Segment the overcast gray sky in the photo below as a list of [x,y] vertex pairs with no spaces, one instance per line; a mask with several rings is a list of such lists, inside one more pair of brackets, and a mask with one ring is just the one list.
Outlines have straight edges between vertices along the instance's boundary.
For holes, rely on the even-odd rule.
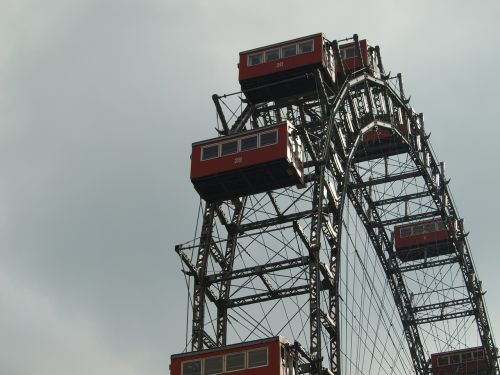
[[499,119],[500,2],[496,1],[269,1],[75,0],[1,0],[0,5],[0,375],[39,374],[167,374],[170,354],[183,350],[187,292],[173,245],[192,239],[199,201],[188,179],[191,142],[214,136],[215,113],[210,96],[238,90],[236,65],[239,51],[322,31],[332,40],[357,34],[380,46],[386,69],[404,74],[406,94],[412,95],[411,105],[426,115],[426,126],[439,159],[447,162],[447,172],[460,213],[464,217],[475,262],[487,292],[486,300],[497,341],[500,337],[500,311],[498,225],[498,145],[500,137]]

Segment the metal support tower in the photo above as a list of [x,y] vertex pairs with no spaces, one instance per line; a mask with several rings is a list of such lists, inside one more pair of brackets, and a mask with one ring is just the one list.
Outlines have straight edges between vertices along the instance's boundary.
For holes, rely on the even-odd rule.
[[[266,103],[246,104],[231,126],[219,102],[223,97],[213,97],[222,126],[221,134],[230,134],[279,122],[286,118],[294,124],[305,147],[306,188],[291,187],[205,206],[200,236],[196,244],[177,245],[176,249],[188,274],[194,279],[192,310],[191,350],[195,351],[232,342],[280,334],[289,335],[302,359],[300,373],[360,373],[373,369],[377,338],[358,342],[365,346],[373,346],[370,368],[354,358],[345,342],[346,327],[361,340],[363,335],[376,335],[367,313],[366,323],[345,323],[349,314],[354,315],[356,299],[350,304],[344,300],[352,293],[358,292],[367,299],[365,292],[349,287],[342,273],[353,260],[345,258],[348,251],[348,241],[355,243],[353,259],[359,257],[363,273],[368,273],[367,261],[359,256],[359,247],[370,248],[394,304],[394,313],[399,322],[381,323],[388,330],[397,325],[401,327],[401,339],[406,342],[404,348],[389,334],[395,358],[403,360],[407,356],[410,367],[399,368],[396,362],[387,373],[413,372],[419,375],[429,374],[429,354],[470,344],[469,332],[474,331],[485,350],[492,374],[499,374],[496,349],[486,311],[481,284],[477,277],[463,225],[450,194],[443,164],[436,161],[424,128],[423,115],[415,113],[404,94],[401,75],[375,77],[364,69],[348,76],[340,87],[326,87],[316,73],[317,93]],[[446,225],[453,248],[447,256],[405,262],[398,257],[391,240],[393,225],[441,216]],[[380,130],[388,131],[392,136],[368,144],[366,135]],[[372,288],[377,275],[366,279],[366,288]],[[349,219],[360,223],[354,233],[348,223]],[[354,236],[367,239],[365,243],[354,242]],[[386,308],[375,304],[381,313]],[[336,47],[336,59],[341,58]],[[361,305],[358,316],[364,314]]]

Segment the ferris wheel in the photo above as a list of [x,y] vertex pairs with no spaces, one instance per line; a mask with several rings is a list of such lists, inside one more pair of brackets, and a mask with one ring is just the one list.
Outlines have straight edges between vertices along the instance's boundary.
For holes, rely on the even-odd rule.
[[215,375],[233,371],[236,375],[322,373],[353,375],[372,374],[498,375],[497,351],[465,230],[449,189],[444,163],[437,161],[424,126],[424,116],[409,105],[400,73],[394,77],[385,74],[379,49],[356,36],[340,41],[330,41],[321,33],[239,53],[239,76],[242,92],[213,97],[220,126],[215,138],[193,143],[191,162],[191,181],[202,199],[196,239],[176,246],[189,286],[191,332],[184,352],[172,356],[171,375]]

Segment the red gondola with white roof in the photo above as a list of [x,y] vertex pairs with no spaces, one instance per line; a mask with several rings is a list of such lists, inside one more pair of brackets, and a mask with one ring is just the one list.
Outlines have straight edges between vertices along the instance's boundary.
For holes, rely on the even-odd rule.
[[279,124],[260,128],[254,130],[195,143],[192,145],[191,168],[191,180],[195,188],[202,198],[209,202],[225,200],[233,198],[267,191],[294,185],[300,185],[304,184],[303,151],[301,142],[294,127],[287,121]]
[[315,69],[319,69],[323,79],[326,84],[333,86],[335,79],[335,66],[331,45],[321,32],[320,33],[247,51],[240,52],[239,67],[239,79],[242,90],[247,98],[254,103],[269,101],[287,97],[306,94],[316,90],[316,84],[314,76]]
[[485,375],[491,373],[488,369],[484,348],[482,347],[474,347],[476,348],[471,348],[433,354],[431,355],[432,375]]
[[453,252],[453,248],[450,242],[448,231],[443,221],[440,218],[427,221],[403,225],[394,227],[394,244],[398,257],[404,261],[414,260],[447,254]]
[[232,375],[293,375],[297,366],[293,353],[292,347],[282,336],[274,337],[204,350],[173,355],[171,356],[170,375],[222,375],[228,373]]

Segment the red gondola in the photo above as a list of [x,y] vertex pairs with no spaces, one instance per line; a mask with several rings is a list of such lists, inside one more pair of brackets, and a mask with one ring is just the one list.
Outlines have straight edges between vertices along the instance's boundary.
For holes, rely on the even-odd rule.
[[[375,130],[371,130],[365,133],[363,137],[363,142],[366,144],[380,143],[389,142],[394,140],[395,135],[392,131],[384,127],[380,127]],[[410,131],[409,126],[409,122],[407,121],[407,117],[403,110],[396,108],[394,114],[394,118],[396,125],[397,129],[403,137],[407,138]]]
[[217,375],[229,373],[233,375],[291,375],[295,373],[296,361],[292,353],[290,345],[282,336],[275,337],[209,349],[200,351],[177,354],[171,356],[170,375]]
[[320,33],[304,37],[247,51],[240,52],[239,67],[239,79],[242,90],[247,98],[254,103],[269,101],[291,96],[302,95],[315,91],[317,86],[313,73],[318,68],[324,81],[331,86],[335,83],[335,65],[332,51],[329,41]]
[[195,188],[202,198],[209,202],[220,201],[294,185],[300,185],[304,184],[303,151],[301,142],[294,127],[288,122],[279,124],[237,134],[208,140],[192,144],[191,167],[191,180]]
[[442,220],[440,218],[427,221],[398,226],[394,227],[394,242],[396,253],[400,259],[404,261],[422,259],[429,257],[437,256],[453,252],[453,248],[450,243],[447,229]]
[[476,348],[463,349],[454,351],[432,354],[431,357],[432,371],[433,375],[485,375],[489,373],[486,359],[484,349],[483,347],[474,347]]
[[[359,41],[359,52],[355,42],[352,42],[339,45],[340,55],[344,69],[344,72],[348,75],[357,70],[367,67],[371,70],[371,73],[377,77],[380,75],[379,69],[378,58],[374,47],[369,45],[366,39],[364,39]],[[342,78],[340,75],[341,71],[341,66],[336,66],[336,74],[338,82],[340,82]],[[362,60],[359,53],[361,53]]]
[[[394,155],[406,152],[408,151],[408,146],[403,141],[400,136],[393,131],[383,126],[380,126],[368,131],[363,135],[363,144],[358,149],[356,155],[356,160],[358,161],[367,160],[380,157]],[[410,133],[410,123],[406,115],[403,110],[397,108],[392,110],[393,122],[402,137],[408,140],[408,136]],[[391,121],[391,115],[387,115],[380,116],[380,120],[386,123]]]

